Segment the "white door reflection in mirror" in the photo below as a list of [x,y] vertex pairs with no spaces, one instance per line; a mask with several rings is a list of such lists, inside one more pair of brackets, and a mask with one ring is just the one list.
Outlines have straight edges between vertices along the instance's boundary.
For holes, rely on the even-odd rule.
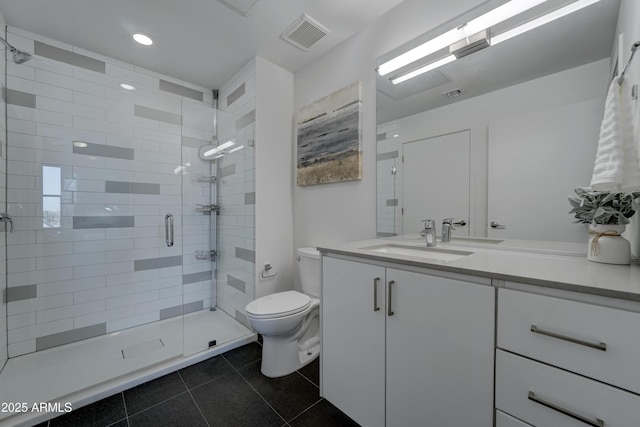
[[[456,221],[464,220],[469,223],[470,215],[470,132],[467,130],[402,144],[401,187],[401,205],[403,209],[401,234],[417,234],[423,227],[421,220],[432,219],[436,221],[438,235],[441,235],[441,226],[443,218],[452,218]],[[458,236],[468,236],[470,227],[458,225],[451,235]]]
[[489,126],[488,209],[488,222],[503,224],[504,228],[488,227],[488,238],[499,238],[586,242],[587,234],[585,227],[579,224],[572,224],[573,216],[568,214],[570,207],[567,197],[574,194],[574,187],[590,185],[600,124],[603,113],[603,98],[589,100],[565,105],[550,109],[504,119]]

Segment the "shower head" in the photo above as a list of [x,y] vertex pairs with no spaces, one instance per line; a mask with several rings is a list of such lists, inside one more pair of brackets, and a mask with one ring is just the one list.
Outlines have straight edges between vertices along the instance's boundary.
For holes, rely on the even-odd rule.
[[28,53],[19,50],[7,42],[7,41],[0,37],[0,41],[6,45],[9,49],[11,52],[13,56],[13,61],[17,64],[21,64],[31,59],[32,55]]
[[32,58],[32,55],[28,53],[24,52],[21,51],[15,48],[11,48],[13,49],[10,49],[13,55],[13,61],[17,64],[21,64],[25,62],[26,62]]

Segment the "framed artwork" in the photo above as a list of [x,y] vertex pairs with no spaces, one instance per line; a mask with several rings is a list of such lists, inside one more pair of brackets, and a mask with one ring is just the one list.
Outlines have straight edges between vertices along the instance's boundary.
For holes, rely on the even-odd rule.
[[297,119],[297,186],[304,186],[362,179],[362,115],[361,82],[359,81],[299,109]]

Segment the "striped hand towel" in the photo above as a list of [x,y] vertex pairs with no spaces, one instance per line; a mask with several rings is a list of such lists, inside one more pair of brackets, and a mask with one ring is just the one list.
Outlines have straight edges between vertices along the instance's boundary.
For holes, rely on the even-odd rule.
[[623,192],[640,189],[640,163],[633,120],[633,105],[629,89],[625,79],[620,85],[617,78],[611,82],[605,104],[604,116],[601,124],[599,140],[591,183],[591,189],[595,191]]

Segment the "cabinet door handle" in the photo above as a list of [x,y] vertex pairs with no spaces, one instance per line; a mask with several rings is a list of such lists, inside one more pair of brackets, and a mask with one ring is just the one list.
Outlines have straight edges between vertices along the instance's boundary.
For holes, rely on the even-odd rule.
[[594,421],[568,410],[556,405],[552,403],[539,398],[540,397],[535,396],[534,392],[530,391],[528,393],[528,399],[541,405],[549,408],[556,411],[594,427],[604,427],[604,421],[600,419],[597,419]]
[[392,310],[392,285],[396,282],[392,280],[388,282],[388,309],[387,313],[389,317],[390,316],[394,315],[394,312]]
[[531,332],[536,333],[558,339],[570,342],[584,346],[596,349],[603,351],[606,351],[607,347],[606,343],[601,342],[599,343],[594,343],[559,334],[537,328],[537,325],[531,325],[530,330]]
[[375,277],[373,283],[374,288],[373,293],[373,311],[375,312],[380,310],[380,308],[378,305],[377,296],[377,292],[378,286],[380,279],[379,277]]

